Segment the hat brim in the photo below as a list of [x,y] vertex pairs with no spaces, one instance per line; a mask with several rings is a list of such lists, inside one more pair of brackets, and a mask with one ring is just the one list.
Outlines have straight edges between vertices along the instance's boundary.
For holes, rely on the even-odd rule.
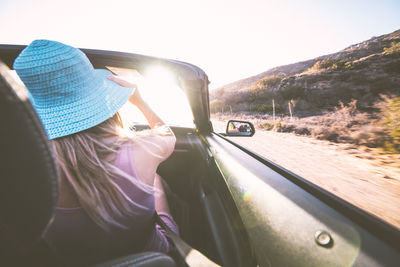
[[49,139],[53,139],[65,136],[86,130],[99,124],[116,114],[121,107],[127,102],[135,89],[123,87],[112,81],[106,78],[112,74],[108,70],[102,69],[95,69],[95,76],[96,82],[89,87],[85,89],[89,91],[85,96],[72,103],[54,106],[50,108],[42,107],[35,107],[38,114],[44,126]]

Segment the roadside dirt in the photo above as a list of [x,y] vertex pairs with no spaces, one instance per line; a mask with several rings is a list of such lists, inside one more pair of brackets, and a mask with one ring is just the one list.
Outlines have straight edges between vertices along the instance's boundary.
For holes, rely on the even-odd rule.
[[[242,137],[228,137],[233,141],[255,152],[289,170],[360,208],[384,220],[400,229],[400,168],[394,166],[382,164],[382,160],[375,160],[374,154],[367,151],[354,148],[349,149],[348,145],[335,143],[299,136],[289,133],[282,133],[266,131],[258,129],[252,138]],[[215,132],[224,132],[227,122],[212,120]]]

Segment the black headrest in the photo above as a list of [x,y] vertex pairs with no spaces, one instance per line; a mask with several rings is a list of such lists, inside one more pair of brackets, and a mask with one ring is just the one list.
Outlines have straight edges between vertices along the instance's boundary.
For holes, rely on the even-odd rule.
[[17,83],[10,75],[8,67],[0,61],[0,244],[10,239],[14,242],[25,245],[32,244],[40,238],[50,221],[56,204],[58,191],[57,170],[54,158],[46,135],[38,117],[28,99],[25,87]]

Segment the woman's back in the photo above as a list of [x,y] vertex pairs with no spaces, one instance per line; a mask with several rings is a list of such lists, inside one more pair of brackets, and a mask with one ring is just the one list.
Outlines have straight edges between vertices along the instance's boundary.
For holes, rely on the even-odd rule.
[[[169,244],[162,229],[155,225],[153,218],[155,210],[154,192],[139,186],[142,181],[138,180],[139,183],[133,183],[122,177],[114,177],[116,183],[133,202],[137,204],[133,207],[135,213],[128,217],[120,219],[127,229],[112,227],[109,232],[96,225],[82,207],[69,208],[57,207],[54,220],[46,233],[45,238],[62,258],[71,265],[85,265],[90,264],[126,254],[146,250],[163,252],[167,253],[169,249]],[[135,165],[140,162],[142,158],[157,157],[157,161],[161,162],[171,154],[176,140],[171,136],[149,136],[140,138],[141,146],[132,141],[125,143],[117,152],[114,162],[115,167],[126,173],[134,179],[138,179],[137,169],[142,173],[155,171],[154,167],[150,165]],[[168,218],[169,214],[161,214],[170,227],[177,232],[177,228],[172,218]],[[72,194],[65,191],[61,194]]]

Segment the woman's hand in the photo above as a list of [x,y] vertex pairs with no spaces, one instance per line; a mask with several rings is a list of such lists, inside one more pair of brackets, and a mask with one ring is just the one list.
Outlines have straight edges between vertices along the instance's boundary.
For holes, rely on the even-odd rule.
[[137,106],[140,111],[142,112],[146,119],[148,121],[151,128],[154,128],[158,126],[164,125],[164,123],[150,107],[142,98],[139,92],[137,84],[129,81],[123,78],[115,76],[108,76],[109,80],[113,81],[121,86],[129,88],[133,88],[135,89],[129,100],[133,105]]
[[120,85],[121,86],[134,89],[134,93],[131,96],[129,100],[131,103],[137,106],[143,105],[144,103],[144,101],[139,92],[137,84],[136,84],[125,79],[117,76],[108,76],[108,79]]

